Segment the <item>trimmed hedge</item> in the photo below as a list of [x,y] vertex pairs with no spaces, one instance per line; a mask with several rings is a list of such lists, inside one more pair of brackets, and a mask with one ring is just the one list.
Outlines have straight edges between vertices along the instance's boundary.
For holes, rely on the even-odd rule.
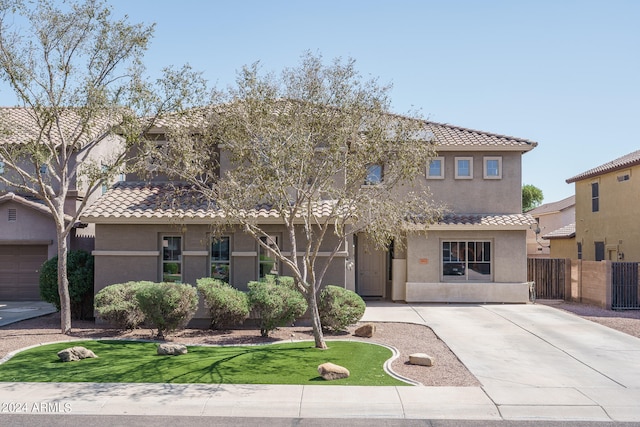
[[199,292],[203,297],[205,306],[208,310],[211,320],[211,329],[221,329],[227,326],[241,324],[249,315],[250,311],[249,300],[247,294],[231,286],[225,282],[214,278],[202,278],[197,280],[197,288]]
[[[93,256],[85,251],[77,250],[67,252],[67,274],[69,285],[69,290],[71,314],[73,319],[93,319],[94,271],[94,263]],[[42,300],[53,304],[59,311],[61,307],[58,286],[58,271],[57,269],[58,257],[56,256],[43,263],[40,272],[39,280],[40,296]]]
[[98,316],[118,328],[126,330],[134,329],[141,325],[144,321],[145,317],[137,301],[136,295],[140,287],[151,282],[126,282],[126,283],[110,285],[104,288],[95,295],[95,308]]
[[363,317],[366,307],[366,305],[361,297],[354,292],[338,286],[328,285],[321,292],[318,304],[319,315],[322,326],[328,330],[339,331],[345,330],[347,326],[357,323]]
[[168,283],[148,283],[141,284],[136,293],[136,298],[140,308],[145,317],[145,323],[158,331],[157,336],[159,339],[163,339],[167,333],[184,328],[193,317],[198,307],[198,296],[196,288],[188,284]]
[[248,295],[250,304],[253,310],[255,310],[259,318],[261,335],[266,338],[270,332],[280,326],[292,323],[306,312],[308,306],[306,300],[299,291],[295,288],[293,278],[289,277],[275,276],[269,275],[260,281],[253,281],[248,283],[249,291]]

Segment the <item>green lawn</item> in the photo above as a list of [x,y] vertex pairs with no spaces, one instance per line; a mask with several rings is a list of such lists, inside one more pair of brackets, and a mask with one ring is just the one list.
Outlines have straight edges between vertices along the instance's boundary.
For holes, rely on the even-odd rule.
[[[0,366],[0,382],[116,382],[242,384],[314,384],[384,386],[408,385],[384,373],[383,363],[393,355],[386,347],[361,342],[329,341],[329,350],[317,350],[312,342],[304,342],[250,346],[236,346],[216,347],[188,346],[188,354],[179,356],[157,356],[155,343],[109,340],[87,341],[59,343],[44,345],[21,352]],[[325,362],[330,362],[349,368],[351,375],[348,379],[325,381],[318,375],[317,366]],[[98,358],[62,363],[57,356],[57,352],[72,346],[82,346],[94,351]]]

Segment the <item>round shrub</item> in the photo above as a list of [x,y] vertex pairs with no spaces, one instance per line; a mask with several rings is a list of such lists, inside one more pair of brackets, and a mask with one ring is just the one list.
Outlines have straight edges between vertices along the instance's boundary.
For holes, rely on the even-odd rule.
[[321,323],[324,328],[335,331],[342,331],[348,326],[356,323],[361,319],[365,312],[366,306],[362,298],[354,292],[338,286],[328,285],[322,290],[318,304],[318,309]]
[[144,315],[139,306],[136,294],[140,287],[151,282],[129,282],[125,283],[111,285],[104,288],[95,295],[95,309],[98,316],[118,328],[126,330],[130,329],[134,329],[139,326],[144,322]]
[[[77,250],[67,252],[67,274],[69,285],[69,290],[71,314],[72,318],[77,319],[93,319],[94,270],[94,263],[93,256],[85,251]],[[59,311],[61,307],[58,289],[58,257],[56,256],[44,262],[40,270],[39,282],[40,294],[42,300],[53,304]]]
[[262,281],[253,281],[248,283],[249,291],[248,295],[250,304],[253,310],[255,310],[259,318],[261,335],[266,338],[270,332],[280,326],[292,323],[298,318],[304,314],[307,309],[307,302],[300,292],[294,286],[293,278],[266,276]]
[[208,310],[211,318],[211,329],[220,329],[226,326],[240,324],[248,317],[250,310],[248,298],[247,294],[239,290],[234,288],[225,282],[214,278],[203,278],[197,280],[197,288],[199,292],[203,297],[205,306]]
[[167,333],[184,328],[193,317],[197,309],[198,303],[198,296],[196,288],[188,284],[170,283],[154,283],[148,282],[139,286],[136,293],[136,298],[140,308],[145,317],[145,324],[158,330],[157,337],[162,340]]

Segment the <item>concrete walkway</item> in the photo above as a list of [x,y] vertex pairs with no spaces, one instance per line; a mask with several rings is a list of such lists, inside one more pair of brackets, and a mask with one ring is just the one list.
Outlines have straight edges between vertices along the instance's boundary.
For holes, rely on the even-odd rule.
[[216,385],[33,383],[0,383],[0,402],[14,413],[45,413],[143,415],[179,415],[312,418],[374,418],[499,420],[616,421],[640,421],[640,340],[543,305],[414,305],[369,302],[363,321],[411,322],[430,326],[480,381],[482,387],[391,387]]
[[8,302],[4,301],[0,301],[0,326],[4,326],[13,323],[32,318],[42,316],[57,312],[56,308],[51,304],[43,301],[14,301]]

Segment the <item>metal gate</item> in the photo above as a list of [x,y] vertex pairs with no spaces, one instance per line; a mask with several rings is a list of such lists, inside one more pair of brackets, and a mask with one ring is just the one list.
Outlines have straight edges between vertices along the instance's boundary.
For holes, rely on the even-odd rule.
[[528,281],[535,282],[535,291],[537,299],[565,299],[565,281],[567,268],[571,268],[567,264],[567,259],[545,258],[529,258],[527,265]]
[[640,309],[638,274],[638,263],[630,262],[612,262],[612,309]]

